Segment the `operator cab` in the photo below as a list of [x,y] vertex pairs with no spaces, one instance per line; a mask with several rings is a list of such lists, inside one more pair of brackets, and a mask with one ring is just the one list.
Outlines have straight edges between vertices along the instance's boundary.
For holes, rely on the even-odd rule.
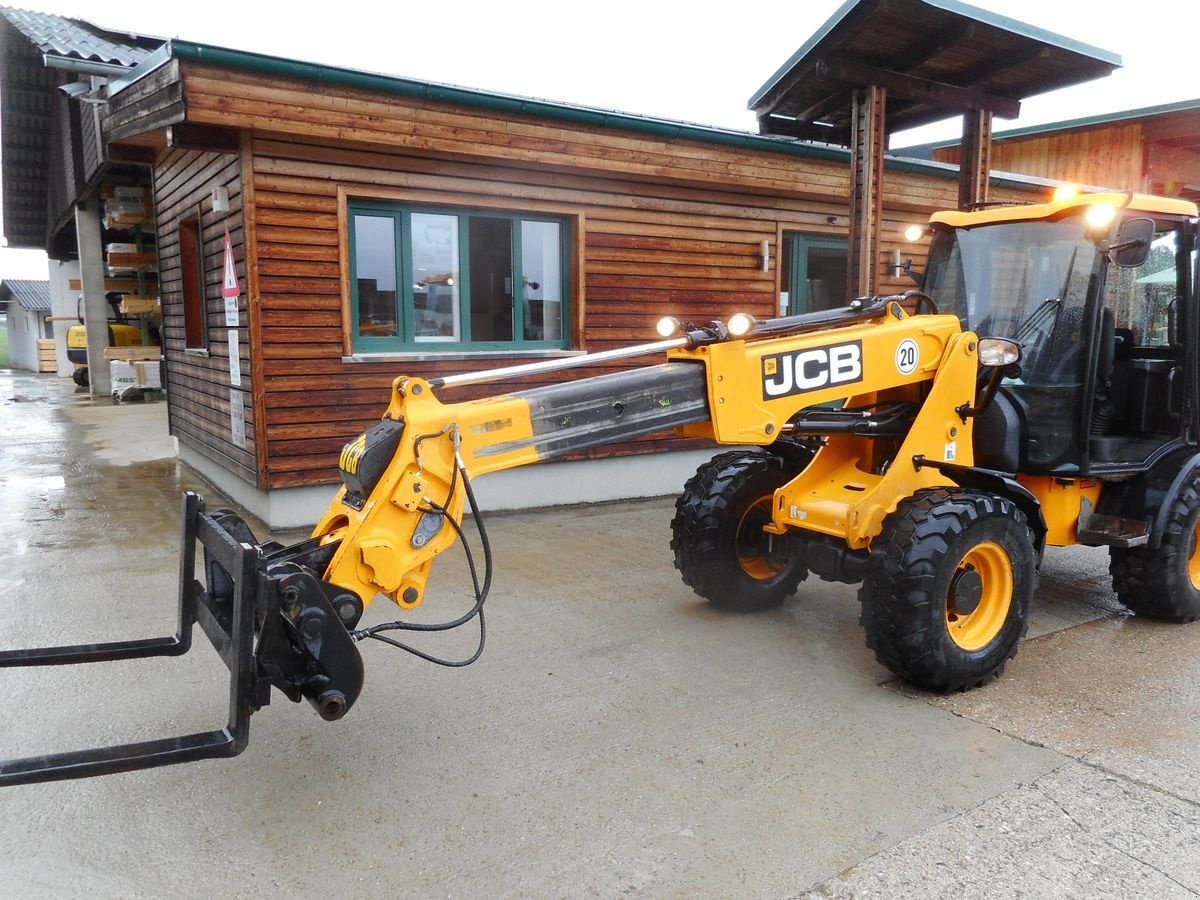
[[924,287],[942,312],[957,314],[966,328],[984,337],[1007,337],[1023,347],[1019,376],[1007,380],[975,425],[977,465],[1027,474],[1116,476],[1144,472],[1176,448],[1195,441],[1196,344],[1195,267],[1197,230],[1194,204],[1125,194],[1099,194],[1036,206],[936,214]]

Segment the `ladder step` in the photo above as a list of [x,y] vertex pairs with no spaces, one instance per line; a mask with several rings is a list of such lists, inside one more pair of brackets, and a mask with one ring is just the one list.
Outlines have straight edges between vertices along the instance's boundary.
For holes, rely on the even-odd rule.
[[1145,521],[1093,513],[1080,523],[1078,530],[1078,543],[1089,546],[1107,546],[1123,548],[1131,548],[1145,545],[1149,538],[1149,523]]

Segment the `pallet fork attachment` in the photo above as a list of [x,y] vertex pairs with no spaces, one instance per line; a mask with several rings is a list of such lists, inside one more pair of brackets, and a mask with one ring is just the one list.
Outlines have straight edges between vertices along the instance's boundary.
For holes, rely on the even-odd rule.
[[[191,650],[193,625],[199,625],[229,669],[229,718],[224,728],[157,740],[0,761],[0,786],[88,777],[237,755],[248,746],[250,715],[269,703],[272,683],[296,700],[307,696],[326,719],[339,718],[355,700],[362,683],[361,659],[317,579],[288,563],[268,565],[270,545],[261,546],[243,539],[250,536],[245,526],[207,513],[201,496],[189,491],[184,494],[177,630],[173,636],[95,644],[0,651],[0,667],[67,665],[181,655]],[[206,584],[196,579],[197,545],[202,547]],[[322,643],[331,645],[339,660],[322,659]],[[283,609],[293,620],[284,623]]]

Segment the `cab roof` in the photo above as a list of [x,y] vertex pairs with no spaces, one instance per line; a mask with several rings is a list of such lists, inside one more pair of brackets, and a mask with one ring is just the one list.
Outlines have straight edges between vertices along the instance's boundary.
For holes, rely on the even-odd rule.
[[1061,218],[1074,210],[1099,205],[1111,205],[1119,211],[1126,209],[1151,215],[1197,217],[1200,213],[1195,202],[1140,193],[1103,192],[1086,194],[1040,204],[997,207],[974,211],[939,211],[930,216],[929,224],[942,224],[955,228],[971,228],[977,225]]

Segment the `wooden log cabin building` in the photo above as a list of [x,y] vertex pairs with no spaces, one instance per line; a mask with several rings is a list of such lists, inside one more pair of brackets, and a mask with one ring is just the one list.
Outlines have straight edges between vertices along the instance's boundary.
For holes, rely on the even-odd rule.
[[[838,148],[333,68],[174,40],[109,88],[105,138],[128,159],[139,153],[152,167],[170,423],[184,460],[274,527],[312,522],[331,498],[340,448],[381,415],[397,374],[429,377],[655,341],[654,322],[665,313],[701,323],[742,310],[761,317],[845,304],[849,154]],[[672,493],[711,450],[667,434],[595,451],[588,458],[504,473],[482,480],[480,498],[493,508]],[[903,228],[957,202],[957,170],[937,163],[888,159],[879,271],[883,293],[912,287],[907,278],[892,279],[889,261],[903,245]],[[240,294],[237,325],[227,325],[222,289],[225,230],[231,237]],[[524,388],[545,380],[601,374],[592,368],[448,393],[451,399]],[[1044,197],[1046,188],[1032,179],[992,180],[993,199]],[[230,347],[235,345],[242,384],[231,386]]]

